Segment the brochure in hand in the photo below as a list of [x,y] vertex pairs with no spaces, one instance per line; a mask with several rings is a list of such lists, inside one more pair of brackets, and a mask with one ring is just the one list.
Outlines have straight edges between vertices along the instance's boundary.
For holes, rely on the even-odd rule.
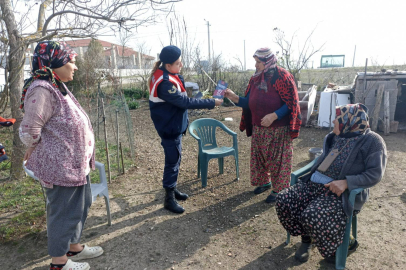
[[224,97],[225,90],[227,89],[228,85],[224,80],[219,80],[214,92],[213,96],[214,98],[223,99]]

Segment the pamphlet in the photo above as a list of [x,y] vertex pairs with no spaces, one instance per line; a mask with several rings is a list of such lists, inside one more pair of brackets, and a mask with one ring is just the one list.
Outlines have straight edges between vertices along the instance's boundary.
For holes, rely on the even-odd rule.
[[213,96],[214,98],[223,99],[224,97],[225,90],[227,89],[228,85],[224,80],[219,80],[214,92]]

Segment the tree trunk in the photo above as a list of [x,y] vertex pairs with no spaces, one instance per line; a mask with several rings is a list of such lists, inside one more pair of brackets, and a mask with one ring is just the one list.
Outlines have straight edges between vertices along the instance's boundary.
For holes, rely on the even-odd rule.
[[13,126],[13,146],[11,158],[11,166],[10,177],[14,180],[19,179],[22,175],[22,163],[25,150],[25,147],[22,143],[19,137],[19,127],[23,117],[23,112],[19,109],[20,103],[21,93],[23,86],[23,66],[25,55],[25,51],[28,47],[24,43],[18,31],[13,11],[11,5],[10,0],[3,1],[0,1],[0,5],[6,26],[9,40],[10,48],[9,55],[7,61],[7,65],[9,73],[9,82],[10,102],[12,117],[17,120]]

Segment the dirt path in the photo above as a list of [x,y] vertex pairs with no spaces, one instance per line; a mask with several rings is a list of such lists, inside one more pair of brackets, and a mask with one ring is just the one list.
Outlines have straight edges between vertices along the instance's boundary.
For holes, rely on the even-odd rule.
[[[218,167],[215,159],[210,162],[208,186],[202,189],[200,179],[196,179],[197,159],[197,142],[189,135],[184,137],[182,163],[178,187],[192,196],[182,204],[186,209],[186,214],[176,215],[164,210],[162,206],[163,192],[161,181],[164,157],[159,138],[154,129],[146,106],[133,112],[137,154],[136,167],[131,168],[127,174],[117,179],[109,186],[113,221],[111,228],[107,224],[104,200],[98,199],[92,207],[82,240],[91,245],[101,245],[105,251],[104,256],[88,261],[93,269],[257,269],[334,269],[333,265],[326,263],[315,249],[309,262],[301,265],[292,257],[298,246],[299,238],[294,238],[290,245],[285,245],[286,233],[278,221],[274,206],[264,203],[267,194],[254,196],[249,181],[249,165],[250,139],[238,131],[240,112],[236,107],[221,109],[222,115],[216,109],[200,116],[214,118],[233,117],[233,122],[223,122],[239,135],[240,181],[235,181],[235,169],[233,157],[226,157],[224,175],[218,175]],[[398,133],[385,137],[389,152],[389,160],[384,180],[371,190],[370,200],[359,215],[359,249],[347,261],[347,269],[406,269],[406,187],[405,183],[406,167],[406,133]],[[48,269],[49,259],[46,248],[46,232],[35,236],[27,237],[18,242],[0,246],[0,269]],[[308,163],[308,148],[322,145],[322,140],[328,131],[312,128],[303,128],[299,139],[295,140],[294,170]],[[232,141],[223,134],[219,139],[222,144],[228,144]]]

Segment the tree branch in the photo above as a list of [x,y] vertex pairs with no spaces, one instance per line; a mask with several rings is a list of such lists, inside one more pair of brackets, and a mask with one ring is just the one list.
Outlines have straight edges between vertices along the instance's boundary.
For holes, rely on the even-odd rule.
[[126,19],[122,18],[117,20],[118,19],[112,19],[108,17],[104,16],[95,16],[82,13],[74,11],[61,11],[51,15],[46,21],[42,30],[42,35],[44,35],[46,34],[48,25],[53,18],[57,16],[68,14],[74,14],[80,16],[94,19],[98,20],[102,20],[110,22],[119,22],[121,23],[128,20],[133,21],[136,19]]

